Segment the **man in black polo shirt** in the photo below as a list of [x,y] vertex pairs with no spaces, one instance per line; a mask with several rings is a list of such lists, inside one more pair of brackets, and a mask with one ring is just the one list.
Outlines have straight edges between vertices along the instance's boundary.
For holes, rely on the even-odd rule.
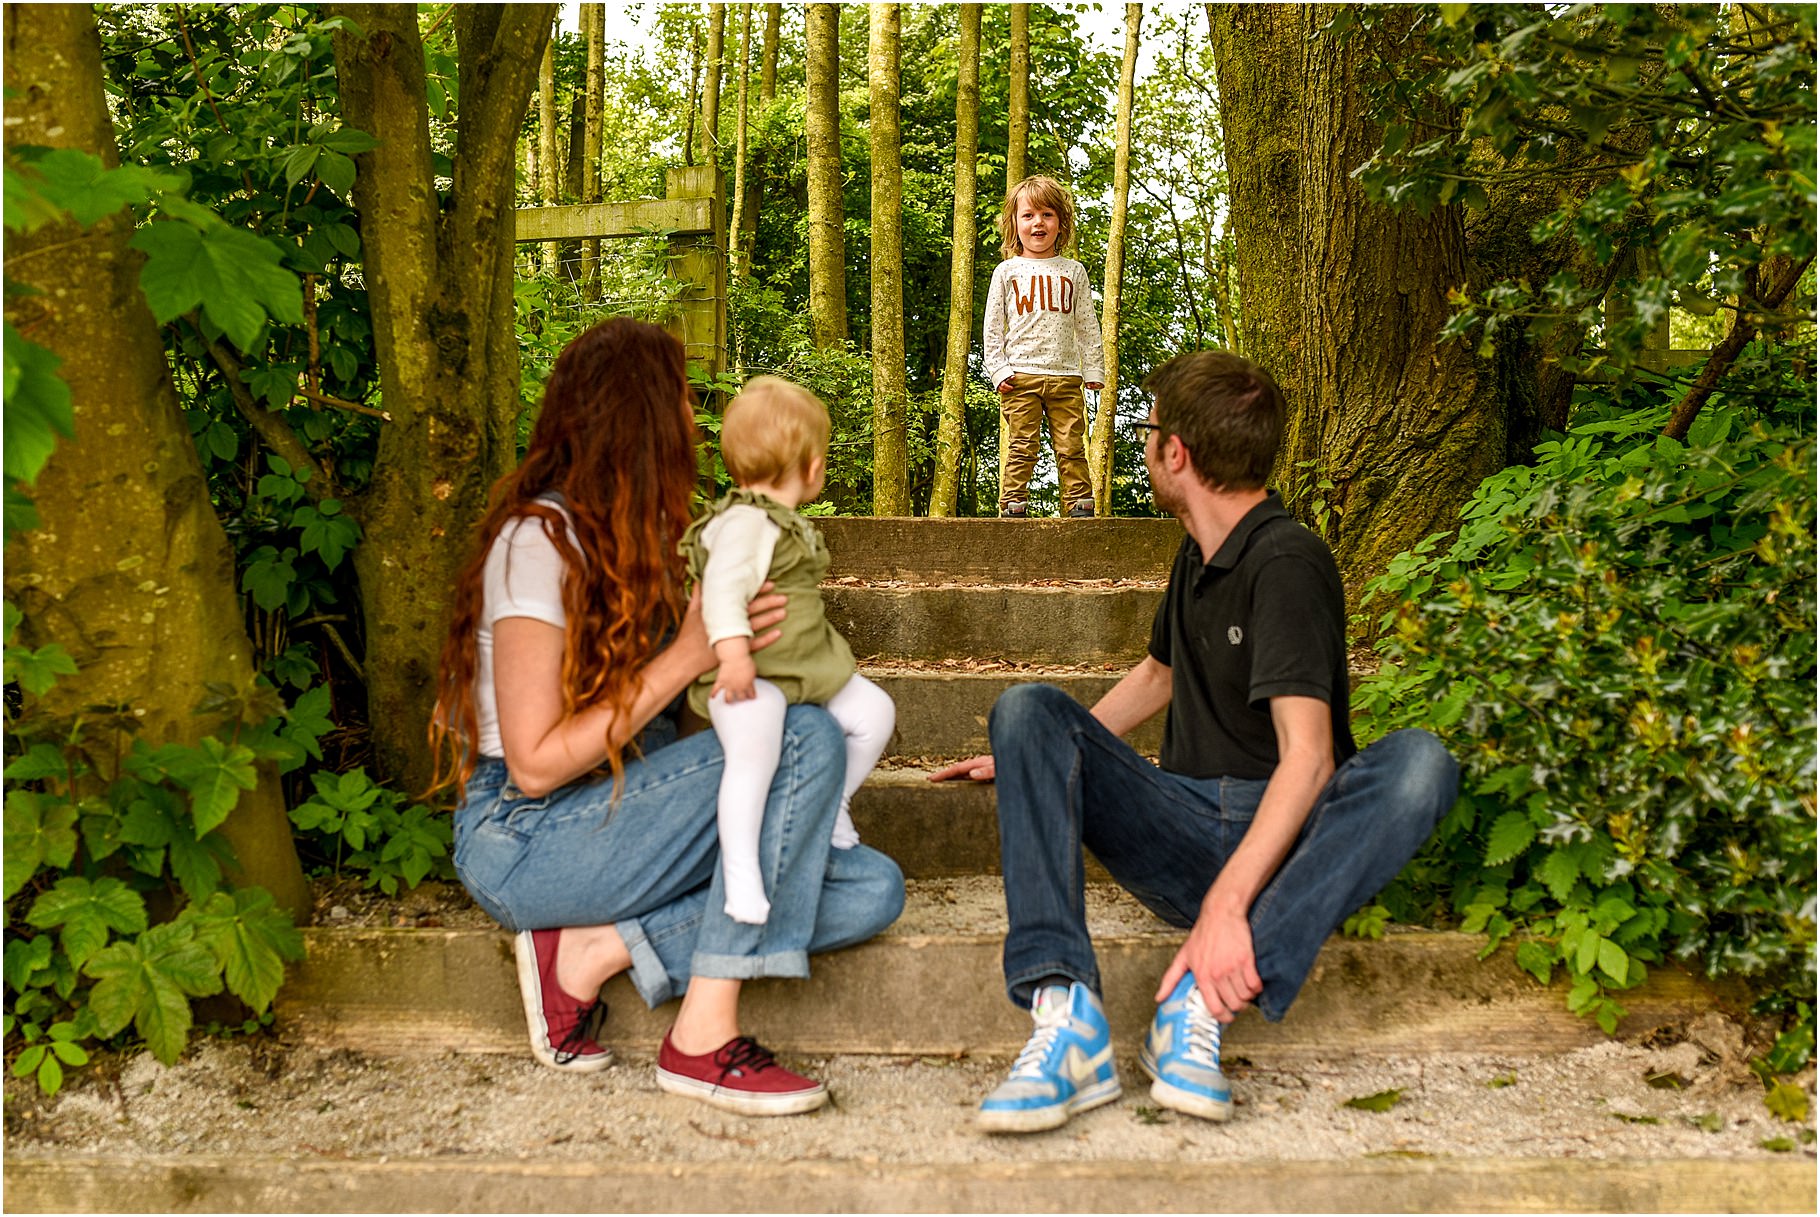
[[[1221,1027],[1251,1004],[1271,1021],[1282,1019],[1330,932],[1385,885],[1418,850],[1457,795],[1458,768],[1432,734],[1403,730],[1358,751],[1350,732],[1342,583],[1325,542],[1291,519],[1265,483],[1280,441],[1285,408],[1278,387],[1264,370],[1230,353],[1204,350],[1172,359],[1144,382],[1156,403],[1146,423],[1145,458],[1156,500],[1186,527],[1145,658],[1089,711],[1051,685],[1016,686],[999,698],[988,726],[993,754],[954,764],[931,778],[995,779],[1009,927],[1003,959],[1010,998],[1031,1010],[1036,1030],[1005,1081],[981,1106],[978,1123],[988,1131],[1029,1131],[1060,1126],[1074,1113],[1118,1098],[1119,1087],[1085,912],[1083,843],[1119,882],[1162,919],[1190,930],[1156,991],[1157,1010],[1141,1055],[1157,1104],[1211,1119],[1227,1118],[1231,1099],[1219,1062]],[[1160,767],[1152,765],[1118,737],[1169,706]]]

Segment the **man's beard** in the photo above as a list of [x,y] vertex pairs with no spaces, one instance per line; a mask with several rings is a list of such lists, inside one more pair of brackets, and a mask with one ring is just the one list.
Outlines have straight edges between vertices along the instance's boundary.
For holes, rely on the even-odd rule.
[[1153,470],[1151,477],[1153,497],[1159,509],[1178,518],[1182,517],[1186,508],[1186,498],[1166,476],[1160,478]]

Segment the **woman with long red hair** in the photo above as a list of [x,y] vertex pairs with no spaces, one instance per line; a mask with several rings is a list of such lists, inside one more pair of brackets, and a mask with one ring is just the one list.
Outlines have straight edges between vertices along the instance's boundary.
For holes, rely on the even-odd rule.
[[[786,1069],[738,1026],[738,996],[743,979],[808,975],[808,955],[866,940],[888,926],[903,909],[903,875],[888,857],[864,846],[831,851],[830,838],[842,791],[844,747],[840,730],[820,706],[790,707],[781,762],[769,791],[759,852],[773,912],[764,926],[737,923],[724,914],[715,824],[722,755],[713,731],[677,738],[682,693],[715,663],[695,595],[686,594],[676,544],[689,523],[696,470],[694,407],[681,343],[657,327],[619,317],[575,337],[556,360],[524,462],[499,482],[457,587],[432,733],[441,784],[459,787],[454,860],[459,878],[483,909],[515,933],[518,973],[535,1058],[557,1069],[588,1073],[611,1063],[597,1039],[605,1011],[600,986],[622,971],[651,1007],[681,993],[682,1005],[657,1058],[659,1087],[745,1114],[772,1115],[812,1110],[827,1100],[823,1085]],[[755,649],[775,640],[785,601],[765,588],[749,607]]]

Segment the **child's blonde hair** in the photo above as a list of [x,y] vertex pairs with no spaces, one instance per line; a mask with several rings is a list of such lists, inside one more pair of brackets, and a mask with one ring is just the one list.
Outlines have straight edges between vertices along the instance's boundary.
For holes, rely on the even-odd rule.
[[1017,235],[1017,214],[1020,196],[1028,191],[1035,206],[1053,210],[1057,217],[1057,231],[1054,249],[1058,253],[1069,246],[1073,241],[1075,217],[1073,200],[1067,189],[1054,179],[1045,175],[1033,175],[1021,180],[1007,192],[998,225],[1002,241],[1001,256],[1007,259],[1020,255],[1023,251]]
[[720,437],[722,458],[736,483],[773,482],[792,474],[805,471],[814,459],[825,454],[831,426],[826,406],[810,392],[793,382],[774,376],[758,376],[749,381],[725,408]]

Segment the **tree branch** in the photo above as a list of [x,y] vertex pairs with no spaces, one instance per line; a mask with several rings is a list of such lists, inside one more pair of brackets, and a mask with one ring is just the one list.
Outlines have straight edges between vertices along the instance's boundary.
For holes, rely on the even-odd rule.
[[1775,310],[1785,300],[1815,258],[1811,253],[1802,261],[1789,267],[1749,309],[1740,308],[1726,337],[1713,351],[1699,377],[1677,405],[1663,434],[1677,440],[1685,440],[1693,422],[1723,374],[1750,340],[1755,337],[1762,319],[1760,310]]
[[[244,381],[240,363],[233,353],[217,341],[205,339],[208,352],[221,372],[237,408],[264,444],[275,454],[289,463],[293,469],[308,471],[310,476],[304,484],[305,491],[314,502],[327,497],[332,488],[326,472],[310,454],[303,443],[282,419],[257,403]],[[193,313],[189,319],[196,324]]]

